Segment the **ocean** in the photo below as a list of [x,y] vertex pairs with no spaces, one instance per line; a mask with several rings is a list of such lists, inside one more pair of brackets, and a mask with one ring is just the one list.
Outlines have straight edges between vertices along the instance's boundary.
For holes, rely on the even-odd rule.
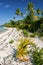
[[4,27],[1,27],[0,25],[0,33],[5,31],[8,30]]

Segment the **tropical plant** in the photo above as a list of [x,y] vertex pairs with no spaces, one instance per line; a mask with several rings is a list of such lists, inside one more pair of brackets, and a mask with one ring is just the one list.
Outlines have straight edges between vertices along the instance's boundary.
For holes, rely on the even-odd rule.
[[34,14],[34,6],[32,2],[29,2],[28,5],[27,9],[29,16],[30,14],[31,20],[33,20]]
[[34,6],[31,1],[30,3],[29,1],[28,5],[27,10],[30,10],[30,12],[33,12],[33,8]]
[[[43,26],[43,11],[40,10],[39,8],[38,9],[34,9],[34,4],[31,2],[28,3],[28,6],[27,6],[26,11],[28,12],[26,13],[27,16],[23,20],[13,21],[13,20],[10,20],[10,22],[5,24],[4,26],[6,26],[6,27],[16,27],[16,28],[22,29],[22,30],[25,29],[25,30],[28,30],[28,31],[33,32],[33,33],[39,30],[38,29],[40,29],[41,32],[42,33],[41,35],[43,35],[43,27],[42,26]],[[23,13],[22,13],[19,8],[16,9],[16,15],[20,15],[20,16],[23,16]],[[41,14],[42,16],[40,16],[39,14]],[[36,15],[36,12],[38,15]],[[14,17],[14,20],[15,20],[15,17]],[[26,35],[29,35],[26,33]],[[38,15],[39,15],[39,16]]]
[[12,39],[8,42],[11,44],[15,41]]
[[37,14],[41,14],[41,10],[39,8],[36,10]]
[[20,12],[21,14],[19,7],[18,9],[17,7],[16,12],[15,14],[20,15]]
[[26,38],[25,39],[21,39],[20,42],[19,46],[18,44],[17,47],[16,57],[23,61],[26,61],[24,60],[28,61],[28,60],[27,56],[26,58],[24,57],[28,55],[28,49],[27,51],[28,46],[27,48],[28,45],[32,45],[32,42]]
[[35,47],[32,53],[32,57],[31,55],[32,59],[33,57],[32,61],[34,65],[43,65],[43,48],[41,49]]
[[17,8],[15,13],[16,15],[20,15],[23,16],[23,13],[19,10],[21,9]]
[[24,36],[28,37],[28,35],[29,35],[27,30],[23,29],[23,32]]
[[30,37],[34,38],[35,36],[34,32],[33,34],[30,35]]

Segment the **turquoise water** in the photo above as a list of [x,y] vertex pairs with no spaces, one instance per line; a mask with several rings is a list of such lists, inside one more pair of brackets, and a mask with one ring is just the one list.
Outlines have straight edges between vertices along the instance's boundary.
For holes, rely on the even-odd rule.
[[0,27],[0,33],[5,31],[8,30],[4,27]]

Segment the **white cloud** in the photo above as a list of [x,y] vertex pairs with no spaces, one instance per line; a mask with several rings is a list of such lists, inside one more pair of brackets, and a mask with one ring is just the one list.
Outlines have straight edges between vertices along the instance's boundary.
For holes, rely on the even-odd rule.
[[6,5],[3,7],[8,8],[10,7],[10,5]]

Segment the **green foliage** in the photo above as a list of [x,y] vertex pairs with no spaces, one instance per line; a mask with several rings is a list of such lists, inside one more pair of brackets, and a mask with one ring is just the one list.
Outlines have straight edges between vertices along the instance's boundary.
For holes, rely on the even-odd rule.
[[34,5],[32,2],[29,2],[28,5],[27,10],[30,11],[30,14],[34,13],[34,7],[33,9]]
[[28,52],[27,48],[29,47],[26,46],[31,45],[32,45],[32,43],[29,39],[28,41],[28,38],[25,38],[20,40],[20,44],[18,45],[17,46],[17,50],[16,55],[19,59],[20,56],[24,56],[23,57],[26,55],[27,57],[28,53],[27,50]]
[[5,23],[4,26],[7,27],[15,27],[15,25],[16,23],[12,20],[11,19],[9,23]]
[[28,37],[29,33],[28,35],[28,31],[24,29],[23,32],[24,36]]
[[43,23],[41,23],[40,28],[38,31],[39,38],[40,37],[42,37],[43,35]]
[[35,36],[35,34],[34,33],[29,36],[34,38]]
[[37,14],[41,14],[41,10],[39,8],[36,10]]
[[43,32],[43,22],[40,26],[40,27]]
[[17,8],[15,13],[16,15],[20,15],[23,16],[23,14],[20,10],[20,8]]
[[43,48],[39,50],[40,49],[35,48],[32,53],[32,56],[33,60],[32,60],[34,65],[43,65]]
[[[40,15],[39,14],[43,15],[43,11],[41,13],[41,10],[39,8],[35,10],[34,8],[34,4],[31,2],[29,2],[26,9],[27,13],[25,18],[22,19],[24,20],[20,20],[16,21],[10,20],[10,22],[5,24],[4,26],[9,27],[14,27],[24,30],[24,29],[27,30],[22,32],[27,36],[28,36],[27,29],[28,31],[33,33],[38,31],[39,28],[39,32],[38,32],[40,36],[43,36],[43,16],[41,18]],[[16,10],[16,15],[24,16],[23,15],[23,14],[18,7]],[[37,15],[35,14],[39,15],[40,16],[35,16]],[[16,17],[12,18],[15,19],[15,18]],[[35,18],[36,17],[36,20]],[[38,18],[38,19],[37,20],[37,18]],[[32,36],[33,36],[33,35],[32,34]]]
[[23,13],[21,13],[21,16],[23,16]]
[[15,41],[12,39],[8,42],[11,44]]
[[39,35],[39,37],[43,37],[43,32],[41,32],[37,35]]
[[18,9],[17,7],[16,12],[15,14],[20,15],[20,12],[21,14],[19,7]]

